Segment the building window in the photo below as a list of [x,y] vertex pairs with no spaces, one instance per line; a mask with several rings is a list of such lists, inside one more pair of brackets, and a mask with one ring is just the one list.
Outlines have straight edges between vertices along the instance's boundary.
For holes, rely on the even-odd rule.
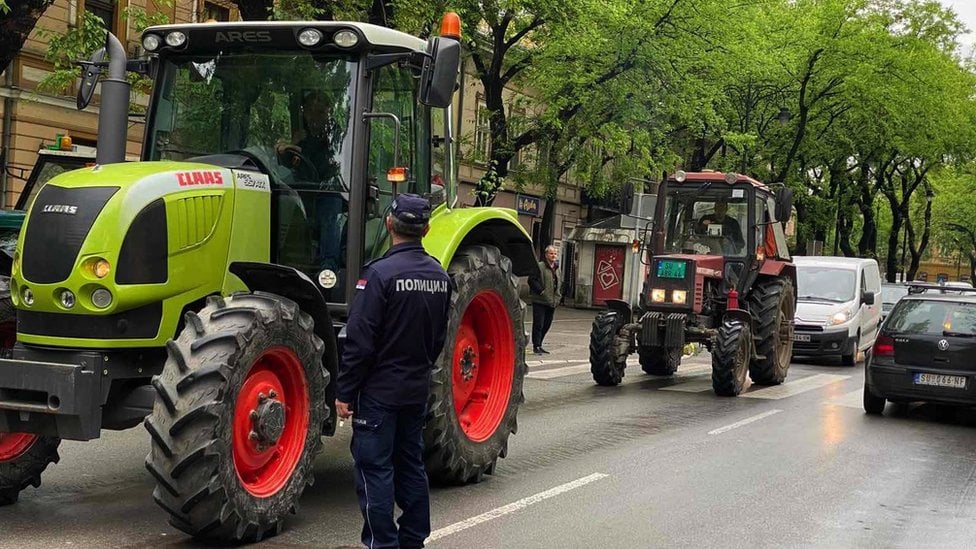
[[491,139],[490,126],[490,112],[488,109],[483,95],[477,93],[476,100],[476,117],[474,146],[475,152],[475,161],[481,163],[487,163],[490,157],[490,143]]
[[230,20],[230,12],[229,8],[209,2],[204,2],[203,7],[203,11],[201,19],[204,21],[213,20],[221,22],[226,22]]
[[86,0],[84,6],[86,11],[91,13],[101,19],[106,29],[115,32],[115,14],[116,0]]

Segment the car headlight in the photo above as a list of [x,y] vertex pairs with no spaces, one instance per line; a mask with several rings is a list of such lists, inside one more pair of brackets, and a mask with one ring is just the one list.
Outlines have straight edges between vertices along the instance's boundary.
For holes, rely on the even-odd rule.
[[834,314],[831,318],[830,323],[832,325],[837,325],[842,324],[848,321],[851,317],[851,310],[845,310]]
[[687,297],[687,290],[672,290],[672,303],[682,305],[686,303]]
[[652,302],[657,303],[664,303],[666,296],[666,291],[663,289],[652,289],[651,298]]

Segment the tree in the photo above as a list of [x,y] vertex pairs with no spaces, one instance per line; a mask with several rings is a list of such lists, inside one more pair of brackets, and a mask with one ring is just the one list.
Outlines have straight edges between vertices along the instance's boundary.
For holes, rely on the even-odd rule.
[[30,33],[34,28],[38,20],[47,8],[52,4],[54,0],[18,0],[9,5],[5,0],[0,0],[0,10],[5,15],[0,21],[0,69],[5,70],[16,55],[20,52]]

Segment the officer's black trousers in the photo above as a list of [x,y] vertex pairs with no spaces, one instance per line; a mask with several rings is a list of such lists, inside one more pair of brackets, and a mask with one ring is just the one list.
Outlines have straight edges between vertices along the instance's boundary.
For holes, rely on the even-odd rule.
[[[373,549],[422,547],[424,540],[430,535],[430,517],[428,483],[423,458],[423,432],[426,408],[424,404],[396,407],[389,407],[365,395],[360,395],[353,410],[353,433],[351,449],[354,460],[357,492],[364,519],[361,540],[365,546]],[[394,502],[403,511],[398,520],[399,530],[394,522]]]
[[544,304],[534,303],[533,308],[532,343],[534,349],[541,347],[545,336],[549,330],[553,319],[555,308]]

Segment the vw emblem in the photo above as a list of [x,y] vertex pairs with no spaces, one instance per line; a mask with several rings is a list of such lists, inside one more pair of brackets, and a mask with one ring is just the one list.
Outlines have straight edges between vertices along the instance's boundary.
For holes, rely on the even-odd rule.
[[938,342],[938,346],[939,350],[944,351],[948,350],[949,346],[949,344],[947,340],[946,339],[942,339]]

